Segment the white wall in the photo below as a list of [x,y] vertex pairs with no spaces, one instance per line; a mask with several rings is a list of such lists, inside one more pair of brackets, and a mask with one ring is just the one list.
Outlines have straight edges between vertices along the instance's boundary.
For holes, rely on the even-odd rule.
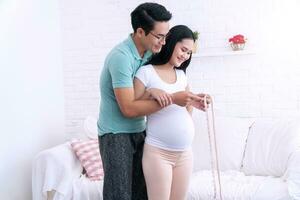
[[[299,1],[295,0],[284,1],[280,0],[228,0],[224,1],[208,0],[190,0],[180,1],[163,0],[156,1],[166,6],[174,15],[170,25],[181,24],[187,24],[194,30],[200,31],[200,53],[216,53],[221,55],[194,58],[191,66],[188,71],[189,78],[194,92],[209,92],[215,99],[215,104],[219,113],[223,115],[260,118],[279,117],[285,116],[292,117],[300,115],[300,71],[300,52],[299,29],[296,24],[300,16],[296,13],[300,8]],[[136,6],[144,1],[134,0],[130,1],[108,0],[88,0],[84,2],[71,0],[64,0],[62,4],[63,36],[64,52],[63,50],[66,110],[66,130],[70,137],[82,133],[82,120],[87,115],[97,115],[99,104],[99,76],[105,56],[112,47],[127,37],[131,31],[130,18],[130,13]],[[255,54],[225,56],[230,50],[228,44],[228,38],[239,33],[244,34],[248,39],[246,50]]]
[[0,87],[1,95],[0,102],[1,117],[0,163],[0,199],[6,199],[17,200],[24,199],[28,200],[31,199],[31,166],[33,159],[40,150],[44,149],[57,144],[65,140],[64,125],[64,103],[62,59],[60,17],[58,1],[20,0],[2,0],[0,3]]
[[[299,1],[289,0],[291,1],[243,1],[242,5],[239,1],[231,1],[231,3],[218,2],[218,6],[213,9],[216,14],[223,16],[227,16],[222,19],[224,27],[217,23],[219,28],[211,28],[214,33],[209,33],[205,41],[210,41],[209,37],[221,38],[221,35],[226,35],[229,39],[229,33],[234,34],[234,31],[244,33],[248,38],[246,49],[254,52],[255,54],[231,56],[203,57],[193,59],[193,64],[189,72],[192,84],[194,89],[207,92],[214,96],[217,108],[219,114],[225,115],[245,117],[263,118],[292,117],[300,116],[300,83],[299,79],[300,71],[300,60],[296,60],[300,55],[300,40],[297,35],[299,35],[300,31],[299,27],[295,26],[297,20],[300,16],[297,11],[300,7]],[[217,44],[213,44],[217,52],[221,52],[217,46]],[[199,51],[207,51],[211,48],[204,48]],[[227,42],[224,38],[223,41]]]

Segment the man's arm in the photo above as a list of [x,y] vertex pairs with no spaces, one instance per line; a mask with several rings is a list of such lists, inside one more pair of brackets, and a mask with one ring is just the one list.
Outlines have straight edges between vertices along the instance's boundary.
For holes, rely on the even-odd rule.
[[135,99],[138,100],[150,100],[151,96],[151,93],[147,91],[143,83],[138,78],[134,78],[134,91]]
[[[134,84],[134,88],[118,88],[114,89],[115,96],[121,111],[125,117],[135,117],[148,115],[158,111],[164,107],[159,105],[159,103],[155,100],[148,100],[146,99],[149,94],[145,94],[146,90],[142,82],[135,78]],[[180,106],[185,106],[192,101],[201,99],[196,95],[192,94],[191,92],[185,91],[181,91],[172,94],[172,102]]]
[[125,117],[135,117],[148,115],[159,110],[160,108],[159,104],[153,100],[136,100],[135,95],[132,77],[133,72],[132,65],[127,55],[122,52],[114,53],[114,56],[107,62],[109,71],[111,76],[114,93],[120,109],[122,113]]
[[162,107],[154,100],[141,100],[135,99],[135,95],[134,88],[117,88],[115,89],[114,90],[115,96],[121,111],[125,117],[136,117],[148,115],[153,113],[161,109]]

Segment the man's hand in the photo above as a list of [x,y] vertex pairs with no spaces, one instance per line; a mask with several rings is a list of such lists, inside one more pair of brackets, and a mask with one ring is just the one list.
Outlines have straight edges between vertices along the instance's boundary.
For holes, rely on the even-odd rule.
[[165,107],[171,104],[172,104],[172,99],[171,94],[169,94],[164,91],[160,89],[155,88],[151,88],[146,90],[148,91],[146,92],[149,92],[152,98],[156,100],[160,105],[161,107]]
[[191,102],[197,101],[201,101],[202,98],[199,96],[188,91],[181,91],[179,92],[173,93],[172,96],[173,103],[174,103],[180,106],[185,106],[190,105],[193,103]]

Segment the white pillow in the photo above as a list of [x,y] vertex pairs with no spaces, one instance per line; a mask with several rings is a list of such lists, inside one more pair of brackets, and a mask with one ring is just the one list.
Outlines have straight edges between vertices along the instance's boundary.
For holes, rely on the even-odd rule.
[[251,128],[249,134],[246,148],[245,153],[245,157],[243,163],[243,171],[248,175],[268,175],[275,176],[279,177],[283,175],[287,167],[288,160],[290,156],[299,146],[300,126],[298,125],[300,121],[299,120],[295,120],[279,119],[281,120],[260,119],[255,122]]
[[[228,117],[219,117],[216,112],[215,124],[216,128],[216,134],[218,153],[220,170],[240,170],[243,155],[249,128],[253,122],[253,120],[248,118]],[[207,125],[206,114],[203,112],[197,111],[195,110],[193,114],[193,118],[195,125],[195,136],[193,145],[194,159],[194,171],[211,169],[211,158],[210,154],[209,145]]]

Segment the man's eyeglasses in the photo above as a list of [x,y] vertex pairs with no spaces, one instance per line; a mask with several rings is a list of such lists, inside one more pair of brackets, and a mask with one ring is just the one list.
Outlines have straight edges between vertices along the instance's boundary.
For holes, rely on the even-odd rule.
[[166,35],[160,34],[154,34],[154,33],[150,31],[149,33],[159,40],[159,41],[163,41],[167,39],[166,38],[171,34],[167,33]]

